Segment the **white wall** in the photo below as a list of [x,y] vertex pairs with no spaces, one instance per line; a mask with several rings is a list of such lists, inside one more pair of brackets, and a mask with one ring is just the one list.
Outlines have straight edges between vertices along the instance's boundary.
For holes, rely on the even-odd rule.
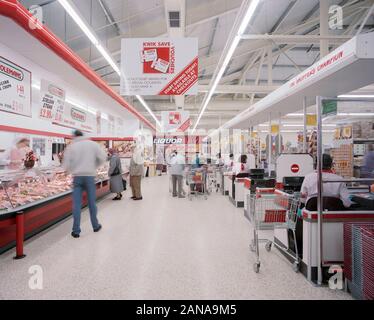
[[[96,98],[97,92],[86,92],[82,91],[72,83],[66,82],[60,75],[50,72],[19,53],[0,43],[0,56],[1,56],[32,72],[32,81],[34,86],[39,87],[41,79],[45,79],[60,86],[65,89],[67,98],[82,107],[101,111],[103,113],[109,112],[116,117],[120,117],[124,120],[124,124],[121,137],[132,136],[134,132],[139,126],[139,120],[131,115],[123,107],[113,101],[113,103],[118,105],[118,111],[113,110],[113,105],[110,109],[99,103]],[[59,126],[51,123],[38,117],[38,113],[40,104],[40,90],[32,86],[32,118],[26,117],[4,112],[0,112],[0,125],[12,126],[15,127],[36,130],[47,131],[55,133],[68,134],[72,134],[72,129]],[[108,131],[106,126],[102,126],[102,133],[98,136],[119,136]],[[97,137],[96,131],[92,135]]]

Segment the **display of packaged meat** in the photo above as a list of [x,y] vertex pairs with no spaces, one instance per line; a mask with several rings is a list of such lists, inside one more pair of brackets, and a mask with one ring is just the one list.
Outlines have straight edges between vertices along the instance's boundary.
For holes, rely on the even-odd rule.
[[[72,184],[73,180],[72,176],[68,174],[60,168],[53,168],[53,169],[34,171],[32,175],[26,171],[16,171],[0,172],[0,179],[2,183],[0,185],[0,214],[5,213],[12,209],[51,197],[56,196],[72,189]],[[99,181],[106,180],[108,179],[108,165],[105,165],[97,170],[97,177]]]

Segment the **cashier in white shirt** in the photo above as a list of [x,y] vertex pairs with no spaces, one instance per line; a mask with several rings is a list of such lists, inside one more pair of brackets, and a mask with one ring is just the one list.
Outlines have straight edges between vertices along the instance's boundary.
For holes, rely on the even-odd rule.
[[244,173],[249,173],[249,167],[247,163],[247,155],[241,155],[239,158],[239,162],[236,162],[234,166],[233,171],[235,174],[236,175]]
[[[352,203],[349,198],[349,194],[350,195],[345,183],[323,183],[323,196],[337,198],[341,199],[343,204],[346,208],[350,207]],[[305,203],[307,203],[310,198],[317,197],[318,192],[317,181],[317,173],[316,171],[305,176],[301,189],[302,198],[306,199]],[[342,180],[343,178],[335,173],[331,170],[332,166],[333,160],[329,154],[323,154],[322,161],[322,176],[323,180]]]
[[229,156],[229,158],[227,162],[226,160],[225,167],[226,171],[232,172],[231,171],[233,170],[234,166],[234,155],[231,153]]

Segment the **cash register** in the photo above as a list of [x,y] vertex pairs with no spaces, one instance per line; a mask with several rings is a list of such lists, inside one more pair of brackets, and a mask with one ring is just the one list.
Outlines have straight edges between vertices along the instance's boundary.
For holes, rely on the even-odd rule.
[[289,193],[300,192],[303,181],[304,181],[304,177],[284,177],[283,180],[283,188],[284,192]]
[[357,208],[358,207],[362,210],[374,210],[374,193],[356,193],[358,194],[354,194],[351,199],[353,202],[357,204]]
[[254,193],[256,190],[256,188],[274,188],[276,183],[275,179],[271,178],[264,178],[265,174],[264,169],[251,169],[249,172],[249,177],[251,180],[251,193]]

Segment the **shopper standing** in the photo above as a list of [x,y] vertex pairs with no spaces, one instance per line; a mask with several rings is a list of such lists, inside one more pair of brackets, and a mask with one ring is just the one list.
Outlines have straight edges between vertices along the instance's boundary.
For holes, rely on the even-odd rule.
[[133,154],[130,163],[130,169],[129,167],[130,175],[130,183],[132,190],[132,195],[131,199],[136,200],[142,200],[141,185],[141,180],[143,175],[144,167],[144,162],[143,153],[139,145],[138,147],[133,147]]
[[122,175],[122,169],[121,162],[120,158],[116,149],[112,148],[113,149],[109,149],[109,160],[110,158],[109,166],[108,175],[110,178],[110,192],[118,194],[111,200],[121,200],[122,198],[122,193],[124,190],[123,180]]
[[164,156],[163,151],[162,149],[158,149],[156,159],[156,169],[158,176],[161,176],[162,174],[164,163]]
[[[177,153],[177,151],[174,151],[175,156],[171,158],[170,163],[171,167],[170,168],[170,173],[172,177],[172,184],[173,188],[172,193],[173,197],[184,198],[185,198],[184,193],[185,193],[183,189],[183,176],[185,165],[185,160],[183,156]],[[178,190],[177,187],[177,183],[178,185]]]
[[73,229],[71,235],[75,238],[79,238],[81,230],[80,228],[82,197],[83,191],[86,191],[87,195],[91,222],[94,232],[98,232],[102,227],[99,223],[97,217],[96,194],[96,187],[95,183],[96,169],[104,163],[107,157],[106,153],[102,149],[98,144],[83,136],[82,132],[77,129],[74,133],[74,138],[73,143],[66,148],[64,155],[63,165],[66,170],[73,175],[73,219],[74,217]]

